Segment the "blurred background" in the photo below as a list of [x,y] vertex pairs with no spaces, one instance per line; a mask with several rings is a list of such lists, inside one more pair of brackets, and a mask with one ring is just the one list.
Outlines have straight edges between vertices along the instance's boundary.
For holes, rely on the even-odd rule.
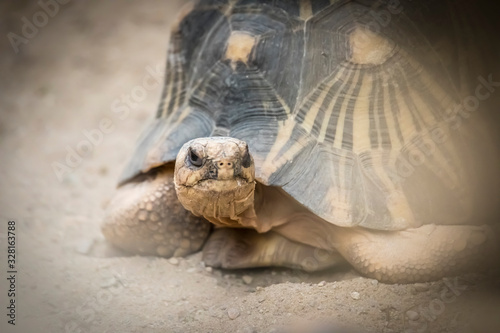
[[[488,327],[498,327],[498,281],[487,275],[471,275],[463,278],[415,285],[386,285],[359,276],[351,270],[313,274],[285,270],[269,269],[229,272],[205,268],[197,254],[184,259],[168,260],[160,258],[131,257],[116,253],[106,247],[99,228],[103,208],[112,195],[119,175],[132,153],[137,138],[154,114],[160,97],[170,24],[183,2],[170,0],[122,1],[103,0],[75,1],[59,0],[26,1],[2,0],[0,4],[0,288],[0,332],[276,332],[278,328],[298,322],[328,321],[359,326],[373,332],[458,332],[487,331],[475,325],[486,320]],[[5,314],[8,303],[6,225],[9,220],[16,221],[16,326],[10,325]],[[443,293],[456,296],[448,302],[439,301]]]

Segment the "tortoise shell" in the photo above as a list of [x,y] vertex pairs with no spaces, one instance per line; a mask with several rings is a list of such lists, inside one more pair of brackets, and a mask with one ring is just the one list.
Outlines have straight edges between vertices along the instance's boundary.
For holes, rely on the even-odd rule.
[[173,28],[168,53],[165,88],[155,120],[141,138],[132,160],[122,176],[122,184],[140,174],[174,160],[181,146],[193,138],[213,136],[230,136],[247,142],[255,161],[257,181],[265,185],[280,187],[300,203],[328,222],[347,227],[361,226],[381,230],[400,230],[428,223],[445,224],[467,223],[468,219],[485,202],[474,196],[484,185],[478,176],[483,173],[471,160],[485,159],[494,149],[490,145],[478,111],[466,125],[459,113],[475,106],[464,100],[472,77],[481,71],[478,55],[464,56],[475,39],[472,30],[462,22],[458,4],[412,1],[404,2],[244,0],[236,1],[198,1],[186,8]]

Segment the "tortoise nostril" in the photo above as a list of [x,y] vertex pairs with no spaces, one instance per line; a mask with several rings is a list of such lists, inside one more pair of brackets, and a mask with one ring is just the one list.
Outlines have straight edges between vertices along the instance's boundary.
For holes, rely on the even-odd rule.
[[225,167],[223,166],[231,167],[232,165],[232,163],[230,162],[219,162],[217,163],[219,167]]

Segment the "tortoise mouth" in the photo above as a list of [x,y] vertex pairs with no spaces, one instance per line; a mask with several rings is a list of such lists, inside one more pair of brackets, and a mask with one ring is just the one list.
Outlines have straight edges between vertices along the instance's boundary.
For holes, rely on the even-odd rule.
[[254,205],[255,181],[246,179],[241,177],[235,177],[231,179],[203,179],[190,186],[182,185],[176,185],[177,196],[184,208],[190,211],[197,216],[202,216],[213,223],[219,223],[223,220],[227,222],[226,219],[236,220],[238,215],[250,207]]
[[250,184],[254,184],[255,181],[239,176],[237,176],[231,179],[213,179],[209,178],[201,179],[197,182],[191,185],[180,185],[181,187],[190,188],[194,190],[206,191],[215,192],[228,192],[236,190],[239,188],[244,187]]

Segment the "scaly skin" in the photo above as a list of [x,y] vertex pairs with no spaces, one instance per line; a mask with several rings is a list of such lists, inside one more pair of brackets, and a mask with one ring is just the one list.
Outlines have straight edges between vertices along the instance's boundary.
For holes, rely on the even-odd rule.
[[102,230],[106,238],[114,245],[130,253],[145,255],[155,255],[167,257],[176,256],[183,256],[200,250],[209,234],[211,227],[209,223],[202,218],[196,217],[184,209],[178,200],[174,189],[172,168],[162,168],[141,182],[133,182],[120,187],[107,209]]

